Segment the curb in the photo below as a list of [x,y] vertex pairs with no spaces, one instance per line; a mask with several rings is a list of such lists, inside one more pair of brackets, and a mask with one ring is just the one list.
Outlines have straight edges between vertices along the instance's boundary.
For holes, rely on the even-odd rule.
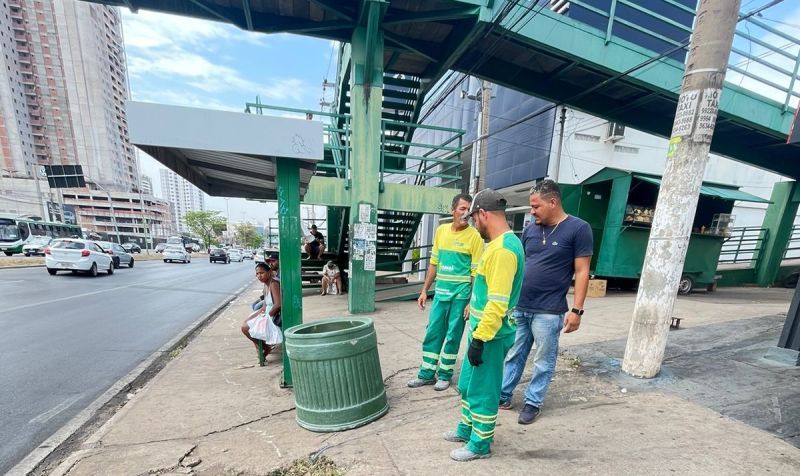
[[126,393],[135,380],[152,368],[158,366],[164,358],[168,358],[172,351],[189,341],[198,330],[215,317],[232,302],[238,298],[246,289],[252,285],[254,280],[250,280],[217,305],[190,324],[174,337],[119,380],[74,417],[9,470],[7,476],[22,476],[30,474],[63,444],[83,427],[110,402],[121,393]]

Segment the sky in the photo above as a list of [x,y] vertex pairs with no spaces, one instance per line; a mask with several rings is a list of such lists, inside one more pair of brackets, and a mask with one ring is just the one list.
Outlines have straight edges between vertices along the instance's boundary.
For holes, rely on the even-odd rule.
[[[337,46],[329,41],[287,34],[266,35],[248,32],[227,24],[145,11],[134,14],[122,8],[123,27],[132,100],[223,110],[243,111],[247,101],[254,102],[257,95],[266,104],[318,110],[322,92],[323,78],[335,82]],[[225,212],[228,204],[231,222],[247,221],[262,224],[275,215],[275,205],[230,198],[229,204],[223,198],[209,197],[207,208]],[[143,174],[151,177],[157,197],[160,193],[159,162],[138,150]],[[327,94],[329,101],[334,92],[329,88]]]

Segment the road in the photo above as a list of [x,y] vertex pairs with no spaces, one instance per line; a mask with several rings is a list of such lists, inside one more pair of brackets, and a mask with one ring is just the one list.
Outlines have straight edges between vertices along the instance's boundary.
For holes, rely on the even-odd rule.
[[252,261],[226,264],[212,264],[205,260],[196,260],[189,264],[165,263],[160,261],[138,262],[133,269],[119,268],[111,277],[103,274],[95,278],[62,272],[50,277],[44,268],[0,269],[0,475],[7,471],[121,378],[206,312],[232,297],[233,293],[254,278]]

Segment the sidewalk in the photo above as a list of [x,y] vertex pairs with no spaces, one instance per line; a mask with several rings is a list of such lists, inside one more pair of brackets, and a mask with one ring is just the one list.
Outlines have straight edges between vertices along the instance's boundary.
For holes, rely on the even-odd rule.
[[[456,445],[443,441],[440,434],[456,425],[460,404],[456,391],[435,392],[431,387],[408,389],[404,383],[416,373],[427,316],[412,303],[381,303],[374,315],[390,412],[378,421],[353,431],[326,434],[309,432],[296,425],[292,390],[278,388],[281,354],[269,355],[267,367],[258,367],[255,349],[238,330],[258,290],[254,286],[234,302],[158,375],[74,453],[52,469],[52,474],[86,475],[105,474],[266,474],[313,454],[328,456],[340,470],[323,474],[374,475],[428,474],[462,476],[467,471],[506,474],[798,474],[800,470],[800,449],[764,431],[726,417],[678,395],[663,378],[659,387],[622,387],[613,369],[599,372],[600,357],[585,366],[574,356],[583,352],[596,356],[609,349],[595,348],[625,339],[635,294],[618,294],[591,300],[580,331],[561,340],[567,351],[562,357],[542,415],[532,426],[517,425],[517,410],[500,412],[492,458],[468,463],[454,463],[447,455]],[[791,295],[789,290],[739,289],[679,299],[675,313],[686,313],[683,329],[670,335],[690,335],[703,326],[752,321],[754,317],[786,313]],[[346,315],[346,296],[304,297],[305,321]],[[786,386],[793,386],[793,403],[800,399],[796,372]],[[519,390],[514,400],[516,410],[520,405]]]

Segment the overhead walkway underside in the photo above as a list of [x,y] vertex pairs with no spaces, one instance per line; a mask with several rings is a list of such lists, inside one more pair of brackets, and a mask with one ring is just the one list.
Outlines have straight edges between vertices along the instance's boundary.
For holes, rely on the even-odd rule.
[[[597,116],[665,137],[670,134],[684,64],[670,58],[663,58],[628,75],[617,77],[660,53],[647,50],[601,30],[543,8],[538,3],[520,2],[496,26],[493,21],[509,2],[482,0],[465,1],[393,0],[386,2],[380,25],[385,44],[383,67],[385,72],[412,76],[420,82],[420,97],[424,97],[447,70],[452,69],[473,74],[490,81],[559,103],[564,103]],[[155,0],[92,0],[99,3],[178,14],[231,23],[247,30],[268,33],[287,32],[349,42],[371,1],[287,0],[278,2],[214,0],[173,1]],[[794,178],[800,177],[800,146],[784,144],[794,112],[783,104],[727,82],[722,97],[720,112],[712,148],[713,152]],[[415,111],[409,111],[412,118],[417,118],[423,101],[415,101]],[[797,72],[796,66],[788,89],[793,89]],[[614,12],[605,12],[612,22]],[[593,87],[591,94],[580,94]]]

